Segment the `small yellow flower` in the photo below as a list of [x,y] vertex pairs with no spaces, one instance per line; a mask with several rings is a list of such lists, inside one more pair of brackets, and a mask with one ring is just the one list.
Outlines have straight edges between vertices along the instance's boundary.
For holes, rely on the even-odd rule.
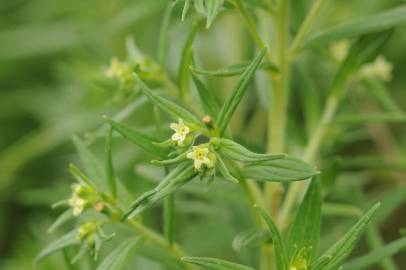
[[208,168],[212,168],[214,167],[214,163],[210,157],[210,152],[208,148],[204,146],[193,146],[192,151],[186,154],[187,158],[195,160],[194,161],[194,166],[196,170],[200,170],[203,164]]
[[362,76],[372,78],[377,78],[383,81],[390,81],[392,77],[392,71],[393,67],[391,63],[386,60],[384,56],[378,56],[375,60],[374,62],[365,65],[361,68],[360,73]]
[[170,124],[170,128],[176,132],[172,135],[172,140],[178,144],[180,146],[182,146],[184,142],[186,137],[189,133],[190,131],[189,127],[185,125],[182,119],[180,119],[179,118],[178,123],[172,123]]
[[343,40],[336,42],[332,43],[330,47],[330,51],[333,57],[336,61],[340,62],[343,60],[344,60],[348,53],[350,45],[348,41],[349,40]]

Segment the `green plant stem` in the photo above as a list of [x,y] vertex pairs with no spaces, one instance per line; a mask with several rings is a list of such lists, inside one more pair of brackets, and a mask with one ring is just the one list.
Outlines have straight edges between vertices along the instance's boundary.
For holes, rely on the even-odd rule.
[[[322,141],[324,137],[327,130],[328,126],[332,121],[338,105],[338,101],[337,96],[333,95],[328,98],[326,106],[321,119],[318,125],[305,150],[304,156],[304,160],[310,163],[313,163]],[[292,183],[289,189],[284,203],[279,213],[278,218],[278,223],[281,229],[285,229],[288,224],[290,216],[295,205],[298,200],[305,189],[307,183],[303,181],[299,181],[301,182]]]
[[[269,110],[268,123],[267,152],[283,152],[285,141],[286,118],[287,110],[287,101],[289,89],[289,83],[288,85],[289,75],[288,46],[289,38],[289,17],[290,1],[284,0],[280,1],[275,19],[276,27],[276,48],[277,62],[280,72],[272,78],[273,87],[271,93],[271,106]],[[280,184],[276,183],[265,183],[265,190],[264,207],[269,214],[271,214],[272,204],[272,200],[274,196],[280,189]],[[272,250],[269,244],[265,243],[261,245],[261,261],[260,270],[268,270],[273,268],[272,261],[268,258],[272,258],[271,254]]]
[[316,18],[321,8],[325,1],[326,0],[316,0],[306,17],[304,21],[301,25],[290,47],[290,56],[294,56],[300,49],[302,43],[306,34],[308,33]]

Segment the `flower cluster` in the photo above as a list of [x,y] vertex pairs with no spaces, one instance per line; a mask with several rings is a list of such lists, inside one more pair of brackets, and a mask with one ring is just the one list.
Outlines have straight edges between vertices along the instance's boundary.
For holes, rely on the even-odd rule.
[[383,81],[390,81],[392,77],[392,71],[393,67],[391,63],[386,60],[384,56],[378,56],[375,60],[374,62],[365,65],[361,68],[360,72],[361,76],[368,78],[376,78]]
[[83,184],[77,184],[77,183],[72,186],[72,194],[68,202],[73,211],[73,216],[78,216],[83,213],[84,210],[88,208],[93,206],[95,203],[99,201],[99,197],[97,193],[91,186]]

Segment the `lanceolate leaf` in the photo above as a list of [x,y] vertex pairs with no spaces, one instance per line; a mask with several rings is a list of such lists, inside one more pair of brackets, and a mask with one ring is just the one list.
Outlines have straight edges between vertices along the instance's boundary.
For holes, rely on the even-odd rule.
[[357,70],[361,65],[374,59],[389,39],[393,31],[389,30],[381,33],[377,33],[366,35],[361,37],[352,45],[346,58],[342,63],[339,68],[335,77],[332,83],[331,90],[332,94],[339,97],[343,91],[344,86],[348,79],[350,75],[357,71]]
[[218,123],[221,135],[224,133],[230,121],[232,116],[245,93],[249,83],[262,60],[266,53],[267,48],[263,48],[257,55],[246,69],[242,75],[229,99],[225,102],[220,112],[218,119]]
[[317,176],[313,178],[313,179],[299,208],[289,232],[289,236],[287,240],[287,255],[291,258],[296,251],[305,248],[309,259],[308,263],[312,262],[312,261],[315,256],[317,251],[318,241],[320,236],[321,216],[321,206],[322,198],[319,177]]
[[284,246],[283,245],[280,234],[276,226],[271,219],[263,209],[258,206],[255,206],[255,207],[267,225],[273,242],[273,247],[275,251],[275,256],[277,269],[280,270],[288,270],[288,261]]
[[342,124],[355,124],[376,123],[384,122],[389,123],[405,123],[406,121],[406,114],[400,113],[370,113],[366,114],[353,115],[353,114],[344,115],[337,117],[337,118],[336,122]]
[[117,192],[116,181],[112,157],[112,145],[113,127],[110,127],[106,139],[106,144],[105,148],[106,150],[106,165],[105,163],[106,169],[106,175],[108,184],[110,191],[114,198],[115,196],[116,198]]
[[389,29],[398,25],[406,24],[406,5],[401,5],[401,6],[385,11],[381,13],[362,18],[355,19],[351,21],[343,23],[325,30],[311,37],[305,42],[304,46],[308,46],[319,45],[327,43],[334,40],[338,40],[362,35],[370,33],[377,32]]
[[266,181],[284,182],[304,180],[313,177],[317,172],[308,164],[301,160],[289,157],[286,157],[282,159],[276,159],[258,163],[256,163],[253,165],[246,166],[242,171],[242,173],[246,178],[250,178],[255,180]]
[[260,231],[251,229],[251,230],[244,231],[240,233],[235,236],[232,243],[233,249],[237,251],[238,252],[245,247],[255,247],[259,246],[264,242],[270,239],[269,235],[267,231]]
[[224,0],[196,0],[194,1],[196,10],[200,13],[206,16],[207,19],[206,24],[206,28],[210,28],[211,25],[218,14],[222,6],[223,6]]
[[155,93],[139,78],[137,74],[133,73],[133,77],[134,79],[140,87],[140,90],[149,98],[152,103],[161,109],[169,114],[176,119],[180,118],[184,120],[184,121],[188,123],[193,124],[200,126],[202,122],[193,114],[182,107],[171,101]]
[[121,269],[125,261],[125,260],[132,249],[138,243],[139,243],[140,238],[138,237],[128,239],[121,244],[113,251],[106,257],[104,259],[97,268],[97,270],[117,270]]
[[73,219],[74,215],[73,217],[72,209],[69,208],[69,209],[62,213],[49,228],[48,231],[50,233],[54,232],[55,230],[65,223],[72,219]]
[[218,114],[220,109],[218,104],[211,93],[200,80],[196,76],[192,74],[192,77],[196,86],[200,99],[202,102],[203,107],[205,111],[210,117],[216,121],[217,117]]
[[213,270],[254,270],[254,268],[242,265],[227,261],[213,258],[197,257],[185,257],[181,259],[188,263],[200,266],[206,269]]
[[[242,74],[245,70],[248,67],[249,63],[243,63],[241,64],[236,64],[225,68],[214,70],[205,70],[193,67],[190,67],[191,71],[196,74],[201,75],[217,76],[220,77],[234,76]],[[259,68],[275,72],[279,71],[275,64],[272,64],[274,63],[267,61],[269,62],[263,62],[260,66]]]
[[366,269],[370,266],[377,263],[382,262],[383,259],[399,252],[406,249],[406,237],[403,237],[392,242],[386,245],[379,249],[377,249],[365,255],[358,258],[354,259],[343,265],[343,269],[347,270],[351,270]]
[[378,202],[337,242],[312,264],[311,270],[330,270],[337,269],[342,263],[345,258],[349,255],[361,236],[364,230],[370,221],[373,215],[376,211],[380,205]]
[[127,139],[145,151],[151,154],[159,156],[163,156],[165,154],[163,149],[153,144],[154,139],[151,137],[145,134],[141,133],[126,126],[109,118],[105,117],[106,121],[119,133],[125,138]]
[[95,157],[91,151],[90,151],[82,140],[75,136],[73,139],[74,143],[76,147],[86,172],[92,180],[97,182],[97,184],[98,184],[104,180],[104,172],[102,164]]
[[193,165],[188,162],[183,162],[174,169],[162,180],[158,186],[142,195],[136,200],[132,204],[123,216],[123,219],[131,218],[137,215],[157,202],[169,195],[175,192],[182,186],[192,179],[196,174]]
[[76,229],[51,243],[40,252],[35,259],[34,262],[36,264],[46,257],[55,252],[64,248],[68,246],[74,245],[79,243],[79,241],[77,237],[77,231]]
[[220,139],[219,146],[219,151],[225,156],[230,159],[246,163],[252,163],[261,162],[278,159],[282,159],[287,156],[283,154],[259,154],[252,152],[241,145],[231,140],[227,139]]
[[216,166],[219,171],[221,174],[225,179],[235,183],[237,183],[239,182],[230,172],[222,159],[220,155],[216,155],[217,162]]
[[[190,80],[189,73],[189,67],[192,61],[193,51],[193,44],[197,33],[202,23],[201,19],[193,24],[192,29],[187,39],[182,52],[182,56],[180,66],[178,77],[180,88],[180,94],[182,99],[184,99],[190,94],[189,89],[189,84]],[[185,4],[185,7],[188,6],[188,0]]]

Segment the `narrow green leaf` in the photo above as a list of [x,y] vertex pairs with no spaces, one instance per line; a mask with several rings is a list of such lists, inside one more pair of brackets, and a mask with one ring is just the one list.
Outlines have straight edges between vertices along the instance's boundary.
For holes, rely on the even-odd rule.
[[214,20],[220,11],[220,10],[223,6],[224,0],[196,0],[194,1],[195,5],[195,9],[200,13],[206,16],[206,27],[208,30],[212,24]]
[[119,133],[125,138],[127,139],[145,151],[151,154],[159,156],[163,156],[165,154],[163,149],[158,147],[153,144],[154,138],[145,134],[139,132],[129,128],[126,126],[107,117],[105,117],[106,121]]
[[217,154],[216,157],[216,167],[224,178],[234,183],[238,183],[239,182],[230,172],[222,159],[220,155]]
[[220,110],[219,106],[214,97],[211,93],[200,80],[196,76],[192,74],[192,77],[194,82],[205,112],[215,121]]
[[309,46],[320,45],[325,44],[331,41],[343,39],[381,31],[389,29],[399,25],[406,24],[406,5],[401,5],[401,6],[376,14],[367,17],[355,19],[338,25],[322,31],[312,36],[304,42],[304,47]]
[[[193,44],[198,31],[201,26],[203,21],[199,20],[193,24],[192,29],[190,33],[187,38],[186,42],[183,48],[182,54],[181,61],[178,74],[178,80],[180,87],[180,93],[181,99],[185,100],[190,93],[189,88],[190,79],[189,74],[189,67],[192,61],[193,51]],[[185,2],[185,7],[189,3]]]
[[232,94],[222,107],[218,117],[218,123],[220,130],[220,134],[223,135],[237,107],[244,95],[247,89],[249,83],[253,76],[255,72],[259,66],[267,51],[267,47],[262,48],[241,76],[235,88],[234,89]]
[[182,186],[192,179],[197,174],[195,171],[193,166],[188,162],[183,162],[175,168],[152,190],[148,191],[142,195],[136,200],[132,204],[123,216],[123,219],[129,219],[137,215],[146,209],[152,206],[159,201],[169,195],[175,192]]
[[91,179],[97,182],[102,182],[103,179],[105,179],[104,174],[104,168],[94,156],[92,152],[91,152],[83,141],[76,136],[73,136],[73,141],[76,147],[87,174],[90,178]]
[[77,231],[76,229],[74,230],[51,243],[40,252],[36,257],[34,261],[34,264],[36,264],[46,257],[57,251],[58,251],[68,246],[74,245],[79,243],[79,241],[77,237]]
[[192,264],[200,266],[206,269],[213,270],[254,270],[253,268],[246,266],[227,261],[219,259],[203,257],[184,257],[183,256],[182,261]]
[[256,163],[253,165],[246,166],[242,171],[242,173],[246,178],[250,178],[255,180],[264,181],[286,182],[304,180],[313,177],[317,172],[308,164],[301,160],[289,157],[286,157],[282,159],[276,159],[258,163]]
[[69,221],[69,220],[73,219],[74,215],[73,217],[72,209],[69,208],[69,209],[63,212],[54,222],[49,228],[48,231],[48,233],[52,233],[53,232],[62,225]]
[[135,246],[139,243],[140,239],[139,237],[135,237],[128,239],[122,243],[106,257],[102,261],[97,268],[97,270],[118,270],[122,268],[127,257],[130,252],[134,246]]
[[279,159],[283,159],[287,156],[283,154],[259,154],[252,152],[246,148],[239,144],[231,140],[227,139],[219,139],[219,152],[229,159],[246,163],[254,163],[267,161]]
[[277,269],[280,270],[288,270],[288,261],[284,246],[283,245],[280,234],[276,226],[271,219],[263,209],[256,205],[255,206],[255,207],[267,225],[273,242],[273,247],[275,251],[275,256]]
[[379,33],[375,33],[363,36],[360,37],[351,47],[345,60],[341,64],[336,74],[332,83],[331,90],[331,94],[337,97],[341,97],[341,95],[344,90],[344,86],[350,76],[356,72],[362,64],[369,62],[375,58],[385,45],[391,36],[393,32],[392,30],[387,30],[389,31]]
[[345,258],[349,255],[361,236],[364,230],[370,221],[372,217],[381,204],[377,203],[337,242],[312,264],[311,270],[330,270],[337,269],[342,263]]
[[[235,64],[225,68],[214,70],[207,70],[201,69],[191,66],[190,68],[193,73],[199,75],[206,75],[210,76],[223,77],[234,76],[242,74],[246,69],[248,67],[249,63],[243,63],[239,64]],[[278,72],[279,71],[276,65],[269,61],[267,61],[262,63],[259,67],[259,68],[274,72]]]
[[322,208],[322,214],[328,216],[337,216],[354,217],[359,218],[361,217],[363,213],[361,209],[360,208],[353,205],[340,203],[336,203],[324,202]]
[[233,249],[238,252],[240,252],[243,248],[248,247],[256,247],[260,246],[263,242],[268,241],[270,238],[268,232],[264,231],[259,231],[255,229],[251,229],[242,232],[236,235],[233,240],[232,245]]
[[106,169],[106,175],[109,188],[110,191],[114,198],[117,196],[117,189],[116,180],[113,163],[112,154],[112,143],[113,131],[113,127],[110,127],[106,139],[105,151],[106,153],[106,165],[105,163]]
[[82,172],[81,171],[78,167],[73,164],[69,164],[69,169],[71,173],[75,178],[78,182],[84,185],[89,185],[93,187],[95,187],[96,186],[91,179],[90,179]]
[[163,229],[165,237],[167,240],[170,246],[173,246],[174,242],[175,221],[175,195],[173,194],[169,194],[164,200],[164,207],[163,216],[164,224]]
[[161,27],[159,32],[158,49],[158,61],[161,67],[165,67],[167,50],[168,44],[168,30],[170,22],[171,17],[174,7],[173,3],[169,2],[168,1],[161,24]]
[[406,171],[406,160],[391,161],[387,161],[383,158],[378,156],[379,157],[369,156],[359,156],[355,157],[342,157],[337,159],[337,163],[340,169],[345,170],[364,170],[366,169],[371,170],[394,171]]
[[295,251],[305,248],[307,249],[308,259],[308,264],[310,264],[316,256],[319,238],[320,237],[321,217],[322,196],[320,183],[318,175],[312,179],[311,183],[301,204],[299,207],[290,230],[287,242],[287,253],[290,259],[294,255]]
[[354,259],[343,265],[343,269],[347,270],[352,270],[365,269],[370,266],[376,264],[380,262],[385,258],[393,255],[401,251],[406,249],[406,237],[403,237],[392,242],[361,257]]
[[149,98],[151,102],[162,110],[166,112],[176,119],[180,118],[184,120],[185,122],[201,126],[201,121],[193,114],[182,107],[171,101],[155,93],[139,78],[137,74],[133,73],[133,77],[134,79],[140,87],[140,90]]

